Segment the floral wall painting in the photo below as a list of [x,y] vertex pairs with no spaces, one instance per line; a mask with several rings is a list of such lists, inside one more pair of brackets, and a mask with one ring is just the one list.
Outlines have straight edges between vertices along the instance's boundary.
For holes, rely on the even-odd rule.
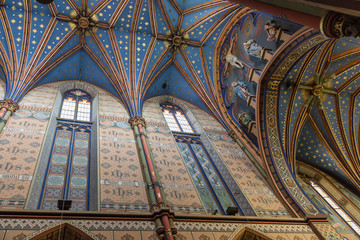
[[233,119],[254,143],[257,144],[257,139],[251,128],[255,120],[256,106],[256,95],[257,83],[251,80],[251,74],[256,70],[259,74],[265,66],[267,62],[263,57],[265,50],[275,52],[279,47],[284,42],[280,36],[282,32],[290,35],[299,30],[302,26],[285,20],[277,18],[261,12],[253,12],[243,17],[235,24],[222,45],[219,65],[220,67],[222,91],[224,101],[227,107],[228,112]]

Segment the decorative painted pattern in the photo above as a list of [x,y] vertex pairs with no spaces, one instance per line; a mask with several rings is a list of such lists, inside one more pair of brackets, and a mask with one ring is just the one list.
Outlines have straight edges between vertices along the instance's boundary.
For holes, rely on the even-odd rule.
[[[138,154],[135,143],[134,135],[132,130],[126,122],[114,121],[101,119],[100,122],[100,180],[101,191],[100,198],[102,211],[112,211],[116,210],[123,211],[135,211],[143,210],[147,211],[149,207],[145,184],[142,173]],[[104,124],[104,121],[108,121],[115,124]]]
[[72,205],[71,210],[78,211],[84,211],[88,209],[88,177],[90,149],[90,127],[84,127],[72,124],[59,123],[55,135],[53,147],[49,161],[47,172],[42,192],[41,203],[39,203],[39,208],[47,210],[57,210],[57,204],[59,199],[67,199],[72,200]]
[[43,139],[48,122],[47,120],[31,118],[23,118],[16,116],[11,116],[0,135],[0,190],[0,208],[5,208],[9,209],[14,208],[23,208],[25,203],[33,176]]
[[269,160],[268,162],[275,168],[274,175],[277,174],[286,190],[301,207],[303,211],[309,214],[315,215],[319,213],[313,205],[307,198],[297,184],[294,179],[282,150],[281,141],[277,123],[278,115],[278,99],[279,85],[292,65],[305,53],[313,47],[326,39],[320,35],[314,35],[306,41],[301,43],[293,52],[277,65],[269,78],[270,80],[266,82],[266,93],[264,99],[263,99],[266,103],[264,115],[265,119],[264,120],[266,136],[266,143],[270,153]]
[[169,133],[163,133],[167,128],[161,126],[151,125],[147,125],[147,133],[156,164],[156,165],[168,203],[174,211],[185,212],[200,212],[204,213],[205,209],[195,188],[187,168],[182,159],[173,136],[167,131]]
[[234,141],[225,141],[218,137],[210,138],[212,143],[219,154],[224,161],[224,163],[229,171],[229,173],[237,182],[246,198],[251,204],[256,211],[258,215],[263,216],[267,215],[270,216],[280,216],[289,217],[289,214],[281,203],[274,194],[273,192],[261,175],[244,153]]

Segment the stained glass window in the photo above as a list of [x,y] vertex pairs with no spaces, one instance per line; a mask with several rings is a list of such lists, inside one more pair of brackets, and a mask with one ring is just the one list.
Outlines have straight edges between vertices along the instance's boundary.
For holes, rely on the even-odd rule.
[[181,131],[179,126],[173,114],[168,111],[170,110],[165,109],[163,112],[163,114],[169,127],[171,131],[176,131],[180,132]]
[[80,90],[73,90],[66,93],[65,92],[65,97],[64,97],[61,111],[60,118],[71,120],[86,121],[90,121],[91,111],[91,105],[90,96],[86,93]]
[[198,134],[195,134],[195,132],[181,108],[170,103],[166,103],[161,105],[164,116],[168,125],[174,136],[183,159],[190,175],[193,179],[193,182],[200,197],[204,205],[206,212],[211,214],[214,212],[225,214],[228,207],[236,207],[236,202],[231,195],[227,186],[223,181],[206,149],[202,143]]
[[315,181],[310,180],[310,183],[312,187],[331,207],[357,234],[360,235],[360,230],[359,226],[355,223],[345,211],[341,208],[339,206],[319,185],[314,182]]
[[[91,98],[86,92],[79,90],[72,90],[65,93],[63,98],[60,117],[57,121],[57,125],[47,168],[38,206],[39,209],[50,210],[57,210],[57,202],[62,199],[71,200],[72,204],[70,210],[77,211],[84,211],[89,210],[89,204],[88,200],[90,183],[89,180],[89,172],[91,129],[92,124],[90,123],[91,109]],[[65,120],[72,120],[71,122]]]
[[181,132],[190,133],[194,133],[194,131],[186,117],[181,108],[178,107],[168,103],[166,104],[162,104],[163,114],[169,127],[171,131]]

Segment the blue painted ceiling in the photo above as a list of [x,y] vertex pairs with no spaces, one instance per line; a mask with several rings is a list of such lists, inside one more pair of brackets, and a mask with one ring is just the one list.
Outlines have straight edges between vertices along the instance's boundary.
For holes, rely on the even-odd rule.
[[[170,94],[190,102],[211,113],[220,120],[223,119],[216,97],[214,66],[219,66],[219,62],[214,62],[214,49],[221,34],[229,20],[240,10],[239,5],[232,4],[225,0],[216,1],[196,0],[180,1],[170,0],[57,0],[49,5],[42,5],[33,0],[0,0],[0,76],[5,82],[7,86],[5,97],[18,102],[31,89],[42,84],[62,80],[82,80],[94,84],[111,92],[121,100],[127,108],[131,116],[141,115],[142,105],[145,100],[157,95]],[[359,97],[360,87],[360,40],[350,39],[330,40],[302,57],[288,74],[280,92],[280,109],[279,113],[282,139],[288,155],[294,155],[293,159],[303,161],[351,184],[359,186],[360,172],[360,133],[359,127],[360,101]],[[264,45],[269,44],[262,27],[268,15],[255,14],[243,19],[245,25],[244,32]],[[331,92],[321,94],[319,99],[311,97],[312,93],[307,87],[313,88],[315,74],[333,78],[322,86]],[[246,60],[241,53],[238,48],[239,59]],[[279,46],[268,45],[273,51]],[[170,51],[175,45],[179,51]],[[251,31],[245,27],[252,25]],[[248,62],[248,66],[253,67],[253,64]],[[294,26],[294,31],[300,26]],[[230,35],[225,38],[229,41]],[[305,115],[305,121],[301,121]]]
[[[282,139],[284,144],[284,148],[290,161],[302,161],[323,171],[351,186],[359,186],[360,172],[359,168],[360,160],[360,131],[359,127],[360,105],[360,62],[359,58],[360,52],[360,39],[344,38],[339,40],[330,39],[308,53],[297,63],[287,75],[280,92],[279,104],[280,108],[279,113]],[[314,90],[317,86],[324,89],[318,97],[314,97]],[[320,76],[320,81],[316,82],[316,77]]]
[[[83,80],[104,88],[120,98],[132,116],[140,115],[143,102],[148,98],[163,94],[171,94],[190,102],[216,115],[216,105],[213,82],[213,64],[214,46],[227,21],[239,10],[239,6],[225,1],[212,1],[198,0],[186,1],[164,0],[57,0],[48,5],[42,5],[33,0],[0,0],[0,51],[0,58],[3,62],[1,76],[9,87],[5,97],[18,101],[33,87],[46,83],[61,80]],[[167,46],[172,43],[174,33],[181,28],[182,49],[173,53]],[[85,18],[88,23],[82,28],[80,18]],[[162,87],[166,82],[166,87]]]

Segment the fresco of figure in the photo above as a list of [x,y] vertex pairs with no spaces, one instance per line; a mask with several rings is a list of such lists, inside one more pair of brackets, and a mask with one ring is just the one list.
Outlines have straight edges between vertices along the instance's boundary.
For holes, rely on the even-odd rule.
[[276,21],[272,20],[265,23],[267,24],[264,25],[264,29],[267,33],[268,36],[267,41],[273,41],[275,40],[277,35],[280,30],[280,26]]
[[250,122],[252,122],[253,121],[249,115],[249,114],[245,112],[242,112],[238,114],[238,120],[240,124],[248,129],[249,127]]
[[229,49],[224,48],[222,54],[222,60],[225,64],[224,69],[224,76],[227,77],[228,70],[229,66],[229,64],[234,67],[236,68],[240,68],[240,69],[244,68],[244,66],[242,62],[235,56],[234,46],[236,46],[238,36],[236,33],[232,38],[231,40]]
[[261,50],[264,48],[259,45],[258,45],[254,39],[250,39],[243,43],[244,48],[247,53],[248,54],[255,57],[260,58],[261,58]]
[[231,84],[233,88],[234,94],[241,98],[241,99],[245,100],[251,95],[248,91],[248,89],[245,83],[241,81],[236,81],[238,82],[232,82],[232,84]]

